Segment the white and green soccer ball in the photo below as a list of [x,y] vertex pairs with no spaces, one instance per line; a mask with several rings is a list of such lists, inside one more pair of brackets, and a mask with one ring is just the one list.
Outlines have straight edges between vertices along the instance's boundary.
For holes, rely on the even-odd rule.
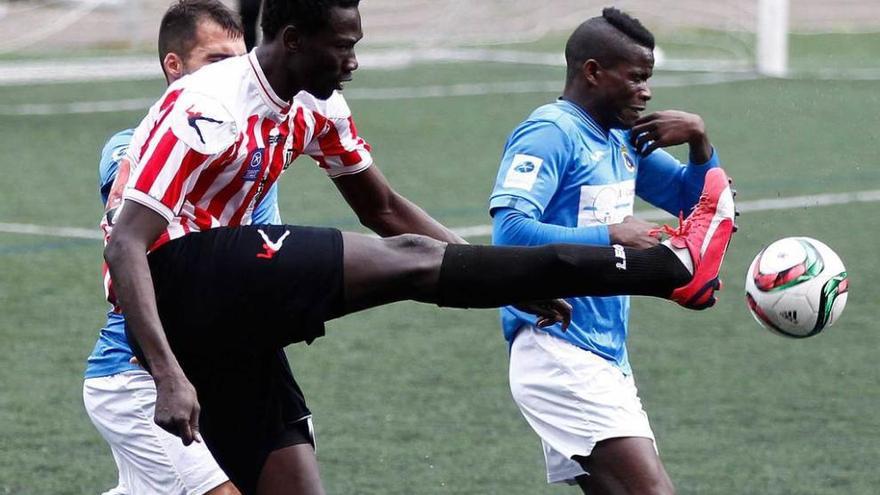
[[846,304],[848,287],[847,273],[843,263],[837,254],[822,242],[808,237],[790,237],[777,240],[759,252],[749,267],[746,279],[746,298],[749,309],[756,321],[771,332],[788,337],[803,338],[818,334],[838,320]]

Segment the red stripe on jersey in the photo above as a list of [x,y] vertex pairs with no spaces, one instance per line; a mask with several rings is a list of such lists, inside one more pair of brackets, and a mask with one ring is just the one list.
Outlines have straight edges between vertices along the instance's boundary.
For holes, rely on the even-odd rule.
[[175,206],[183,194],[184,185],[197,168],[202,165],[210,156],[189,149],[181,162],[178,170],[171,182],[168,186],[162,200],[164,204],[173,210]]
[[[208,212],[203,209],[199,208],[194,208],[194,213],[195,217],[194,222],[200,231],[209,230],[212,226],[212,219]],[[185,230],[188,234],[189,228],[187,226]]]
[[[209,205],[206,209],[209,214],[214,218],[221,219],[224,210],[230,200],[237,192],[241,190],[243,181],[242,177],[246,171],[250,164],[251,156],[257,145],[254,133],[256,124],[261,119],[257,116],[252,116],[248,118],[247,136],[248,140],[246,145],[247,149],[246,157],[242,162],[239,168],[227,185],[212,198]],[[232,225],[225,222],[224,225]]]
[[[274,183],[281,174],[285,163],[286,147],[287,139],[290,133],[290,119],[285,119],[283,123],[278,127],[279,133],[279,140],[274,150],[270,164],[268,179],[269,184]],[[296,156],[296,143],[293,143],[294,149],[290,151]]]
[[350,151],[345,149],[343,145],[335,122],[331,122],[326,133],[319,138],[318,142],[322,152],[325,157],[330,157],[334,156],[340,158],[344,166],[349,166],[358,164],[362,160],[360,154],[355,150]]
[[180,95],[184,91],[181,89],[170,92],[160,106],[160,111],[164,111],[174,104]]
[[187,196],[187,200],[194,205],[199,204],[202,198],[209,188],[216,180],[219,175],[236,155],[242,140],[240,135],[235,144],[222,155],[211,163],[203,172],[192,191]]
[[359,135],[352,116],[349,116],[348,119],[350,135],[355,139],[358,145],[362,147],[367,151],[371,151],[371,146],[362,138]]
[[170,235],[166,228],[154,242],[150,247],[148,251],[152,252],[171,240]]
[[[232,216],[229,221],[230,225],[240,225],[242,219],[259,187],[259,185],[263,180],[264,175],[266,168],[271,166],[272,162],[269,154],[272,147],[278,148],[278,144],[272,145],[267,142],[264,145],[264,156],[263,161],[260,166],[260,170],[240,205]],[[267,139],[272,129],[276,126],[275,122],[269,119],[264,119],[260,126],[260,135]],[[267,188],[272,185],[268,182],[263,186]],[[248,164],[251,161],[247,160]]]
[[178,141],[177,138],[169,128],[162,137],[154,150],[146,164],[141,164],[142,170],[134,186],[138,190],[145,193],[149,192],[155,181],[165,165],[171,152]]
[[305,149],[306,144],[305,140],[307,128],[308,127],[305,121],[304,110],[302,107],[298,107],[293,121],[294,147],[295,152],[300,153]]
[[160,106],[160,112],[164,112],[156,122],[150,132],[139,152],[137,159],[139,162],[148,148],[156,132],[161,126],[168,114],[170,114],[173,105],[183,91],[182,89],[173,91],[167,96]]
[[316,112],[312,112],[311,114],[315,121],[313,132],[313,140],[315,137],[323,135],[326,131],[328,126],[333,124],[327,118],[320,114]]

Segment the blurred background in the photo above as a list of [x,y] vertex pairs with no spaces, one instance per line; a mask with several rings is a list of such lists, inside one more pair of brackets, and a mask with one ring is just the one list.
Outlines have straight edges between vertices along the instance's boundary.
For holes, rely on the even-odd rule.
[[[488,199],[506,135],[536,107],[560,95],[564,73],[563,45],[572,28],[612,3],[641,19],[659,41],[650,110],[676,108],[701,114],[725,167],[737,182],[742,218],[722,272],[725,284],[719,304],[708,312],[689,312],[662,301],[639,299],[633,303],[630,352],[637,380],[667,468],[682,494],[875,494],[880,483],[880,417],[879,324],[874,316],[880,296],[877,244],[880,227],[880,112],[880,9],[874,0],[619,1],[529,0],[364,0],[361,7],[365,37],[359,47],[360,68],[345,92],[362,135],[373,145],[376,161],[398,190],[473,242],[489,242]],[[115,469],[109,449],[89,422],[81,403],[82,371],[106,311],[100,280],[98,153],[109,135],[135,125],[164,90],[155,44],[159,20],[170,2],[157,0],[10,0],[0,3],[0,444],[0,494],[96,494],[115,485]],[[328,493],[389,494],[524,494],[572,492],[546,485],[539,441],[519,415],[506,386],[507,351],[494,311],[455,311],[404,302],[329,323],[327,338],[287,349],[315,415],[320,461]],[[848,306],[839,323],[818,336],[798,342],[771,335],[753,322],[744,305],[743,286],[747,265],[762,246],[789,235],[807,235],[824,241],[841,255],[852,280]],[[300,159],[281,181],[280,207],[287,222],[362,230],[330,182],[310,159]],[[641,204],[637,215],[659,221],[673,221]]]

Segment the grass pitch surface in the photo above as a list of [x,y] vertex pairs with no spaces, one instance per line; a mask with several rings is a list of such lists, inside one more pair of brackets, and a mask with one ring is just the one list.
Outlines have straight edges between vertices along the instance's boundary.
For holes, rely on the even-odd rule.
[[[745,213],[721,274],[726,284],[718,306],[706,312],[689,312],[662,301],[639,299],[633,303],[630,352],[642,398],[656,432],[664,461],[681,494],[874,494],[880,480],[875,464],[880,455],[880,390],[876,351],[880,346],[880,329],[875,314],[880,291],[871,281],[880,277],[876,256],[880,222],[876,203]],[[321,470],[329,493],[396,494],[526,494],[562,492],[546,485],[538,440],[516,411],[506,385],[506,350],[494,311],[457,311],[401,302],[329,323],[327,335],[311,346],[289,347],[292,364],[315,412]],[[0,233],[0,494],[96,494],[115,484],[115,469],[108,449],[85,415],[81,399],[82,369],[106,310],[99,281],[100,245],[91,240]],[[656,89],[651,109],[676,108],[702,113],[725,166],[737,182],[740,200],[880,189],[876,82],[759,80],[707,86]],[[487,224],[486,202],[506,134],[536,106],[557,96],[544,93],[350,102],[362,134],[372,143],[377,162],[397,189],[452,227]],[[138,121],[140,111],[82,115],[3,117],[0,121],[0,221],[86,228],[96,226],[100,208],[96,193],[97,151],[109,135]],[[788,235],[811,235],[833,246],[848,266],[852,290],[841,322],[821,335],[802,341],[786,340],[763,331],[751,320],[742,297],[746,267],[761,246]],[[309,160],[300,160],[281,181],[281,211],[288,222],[359,228],[331,184]],[[394,87],[443,83],[562,79],[558,70],[451,64],[433,74],[424,67],[385,73],[365,72],[351,88]],[[140,97],[161,92],[161,82],[0,88],[0,104],[71,102],[87,99]]]

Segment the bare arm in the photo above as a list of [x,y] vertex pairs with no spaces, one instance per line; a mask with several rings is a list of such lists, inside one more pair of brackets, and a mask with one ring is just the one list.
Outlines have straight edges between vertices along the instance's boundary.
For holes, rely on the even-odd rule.
[[375,165],[359,173],[335,178],[334,183],[344,198],[358,217],[361,223],[383,237],[408,233],[422,234],[449,243],[466,243],[465,240],[434,219],[422,209],[392,189],[386,178]]
[[148,248],[167,226],[167,221],[153,210],[127,199],[116,221],[110,240],[103,253],[110,270],[114,289],[120,305],[124,311],[127,323],[143,352],[157,386],[157,397],[155,411],[155,421],[161,427],[180,436],[186,446],[198,438],[198,421],[199,407],[194,389],[187,379],[172,352],[165,336],[158,313],[151,275],[146,254]]

